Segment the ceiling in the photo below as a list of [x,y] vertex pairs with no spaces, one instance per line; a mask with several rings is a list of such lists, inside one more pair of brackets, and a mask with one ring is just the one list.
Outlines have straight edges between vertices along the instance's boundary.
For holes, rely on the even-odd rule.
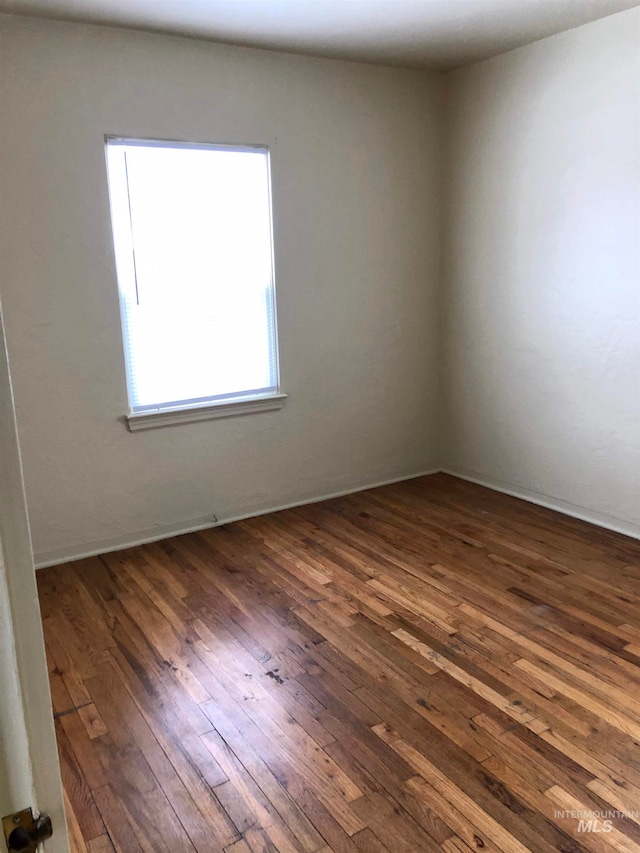
[[0,11],[174,33],[225,42],[344,59],[445,70],[487,58],[539,39],[639,5],[640,0],[0,0]]

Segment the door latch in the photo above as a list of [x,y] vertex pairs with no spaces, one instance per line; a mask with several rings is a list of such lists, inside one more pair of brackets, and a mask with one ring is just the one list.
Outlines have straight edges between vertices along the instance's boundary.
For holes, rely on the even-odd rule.
[[35,818],[31,809],[29,808],[2,818],[4,836],[9,853],[34,853],[40,843],[51,837],[53,832],[51,818],[43,814]]

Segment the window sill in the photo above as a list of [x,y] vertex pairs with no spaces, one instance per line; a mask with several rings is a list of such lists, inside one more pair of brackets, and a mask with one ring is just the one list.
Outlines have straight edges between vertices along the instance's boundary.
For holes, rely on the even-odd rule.
[[267,396],[212,403],[196,406],[130,414],[126,418],[127,427],[131,432],[205,420],[237,416],[246,414],[278,410],[284,405],[287,395],[282,393]]

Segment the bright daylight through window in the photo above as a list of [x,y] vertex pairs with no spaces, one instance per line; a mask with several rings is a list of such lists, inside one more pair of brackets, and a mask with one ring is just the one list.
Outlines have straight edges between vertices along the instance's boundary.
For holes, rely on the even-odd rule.
[[[280,407],[283,397],[279,389],[272,246],[269,159],[266,147],[195,144],[110,138],[106,142],[112,221],[122,321],[131,424],[152,425]],[[143,424],[155,415],[159,423]]]

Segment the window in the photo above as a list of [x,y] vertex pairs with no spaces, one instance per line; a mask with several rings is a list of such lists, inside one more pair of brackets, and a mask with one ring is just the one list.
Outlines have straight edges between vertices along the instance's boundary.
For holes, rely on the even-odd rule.
[[129,428],[136,429],[281,407],[284,398],[279,385],[272,247],[269,160],[267,148],[106,138],[107,164],[129,401]]

